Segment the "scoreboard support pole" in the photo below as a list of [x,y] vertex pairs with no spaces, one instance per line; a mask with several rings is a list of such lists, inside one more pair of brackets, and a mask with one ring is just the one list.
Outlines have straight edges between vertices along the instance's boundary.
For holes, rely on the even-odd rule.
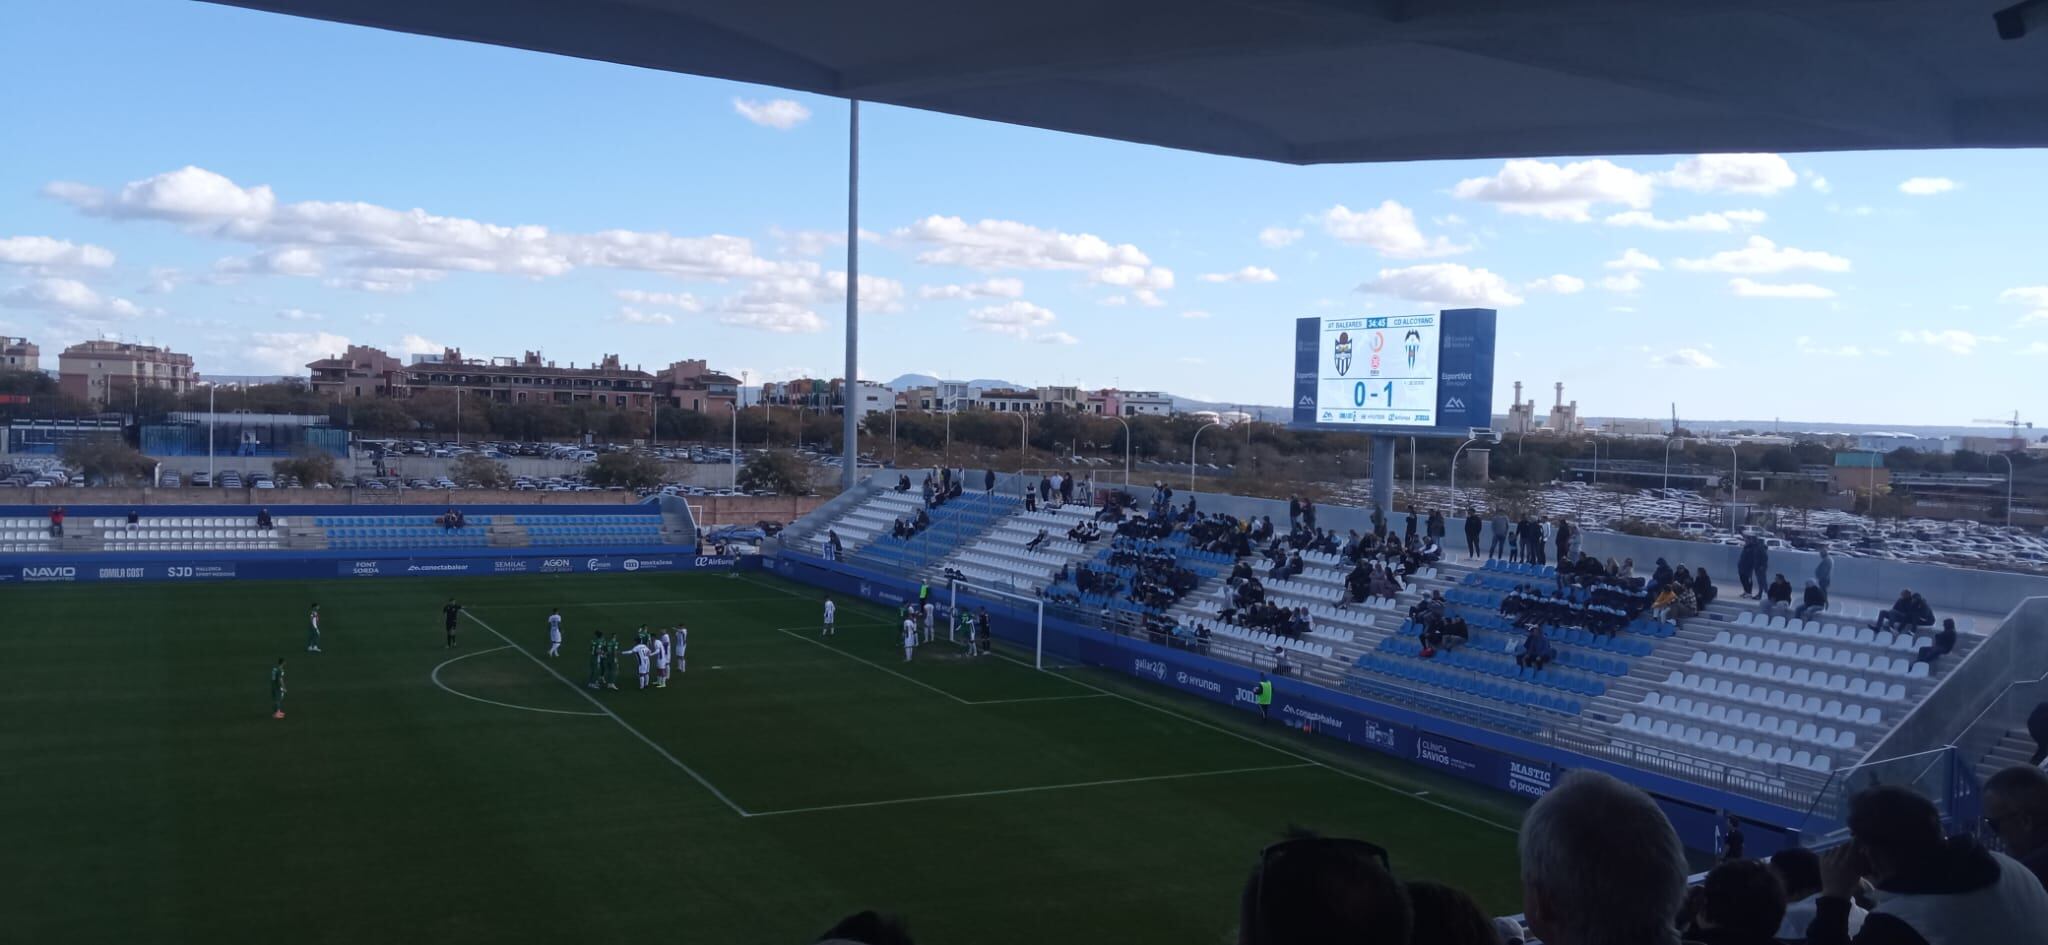
[[1390,521],[1394,513],[1392,504],[1395,475],[1395,459],[1396,439],[1394,435],[1378,434],[1372,437],[1373,481],[1372,494],[1374,503]]

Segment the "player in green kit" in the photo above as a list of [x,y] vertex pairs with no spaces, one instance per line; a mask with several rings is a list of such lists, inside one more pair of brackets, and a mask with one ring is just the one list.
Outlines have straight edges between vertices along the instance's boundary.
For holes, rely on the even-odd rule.
[[316,602],[311,605],[309,618],[307,652],[321,652],[321,639],[319,606]]
[[271,672],[270,680],[274,719],[284,719],[285,715],[282,706],[286,691],[285,684],[285,659],[280,657]]
[[603,683],[604,673],[604,658],[605,646],[602,631],[593,631],[593,637],[589,651],[589,675],[587,687],[591,689],[600,689]]
[[607,640],[605,656],[606,664],[606,688],[616,691],[618,687],[616,683],[618,668],[619,655],[621,647],[616,633],[612,633]]

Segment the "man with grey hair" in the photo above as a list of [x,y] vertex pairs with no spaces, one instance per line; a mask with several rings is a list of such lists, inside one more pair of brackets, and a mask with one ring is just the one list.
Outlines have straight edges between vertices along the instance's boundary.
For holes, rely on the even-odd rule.
[[1529,810],[1519,836],[1524,911],[1532,936],[1550,945],[1676,945],[1680,940],[1675,923],[1686,893],[1687,866],[1680,841],[1665,815],[1646,794],[1605,774],[1584,770],[1571,772]]

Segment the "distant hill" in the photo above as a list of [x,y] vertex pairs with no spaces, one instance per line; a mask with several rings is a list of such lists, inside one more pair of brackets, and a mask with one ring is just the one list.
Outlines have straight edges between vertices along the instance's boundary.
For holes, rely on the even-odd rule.
[[[919,387],[936,386],[942,379],[929,375],[916,374],[904,374],[885,384],[896,392]],[[1029,386],[1010,381],[995,379],[974,379],[963,382],[970,386],[983,389],[992,389],[1007,388],[1012,389],[1027,388]]]

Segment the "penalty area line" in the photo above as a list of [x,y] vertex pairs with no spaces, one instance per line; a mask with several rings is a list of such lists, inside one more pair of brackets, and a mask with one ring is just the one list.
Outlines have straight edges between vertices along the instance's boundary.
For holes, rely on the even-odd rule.
[[1069,790],[1107,786],[1225,776],[1239,774],[1312,768],[1321,766],[1310,761],[1306,763],[1251,767],[1034,786],[827,805],[754,812],[752,817],[767,817],[893,806],[952,800]]
[[855,661],[952,700],[958,704],[971,706],[1042,702],[1071,701],[1109,697],[1110,693],[1095,693],[1080,695],[1063,695],[974,700],[965,698],[855,654],[829,646],[822,641],[786,628],[776,628],[779,633]]
[[688,776],[735,813],[744,818],[755,816],[730,798],[710,781],[676,757],[664,747],[650,738],[619,716],[609,707],[588,692],[586,688],[565,677],[546,662],[515,643],[488,623],[465,610],[463,615],[494,635],[591,703],[602,714],[609,717],[626,731]]
[[602,717],[603,713],[598,712],[551,709],[509,703],[483,698],[454,689],[441,680],[440,675],[444,668],[462,660],[513,648],[509,644],[500,647],[471,652],[449,659],[435,666],[430,673],[430,680],[444,691],[462,698],[490,705],[513,709],[540,713],[589,717]]

